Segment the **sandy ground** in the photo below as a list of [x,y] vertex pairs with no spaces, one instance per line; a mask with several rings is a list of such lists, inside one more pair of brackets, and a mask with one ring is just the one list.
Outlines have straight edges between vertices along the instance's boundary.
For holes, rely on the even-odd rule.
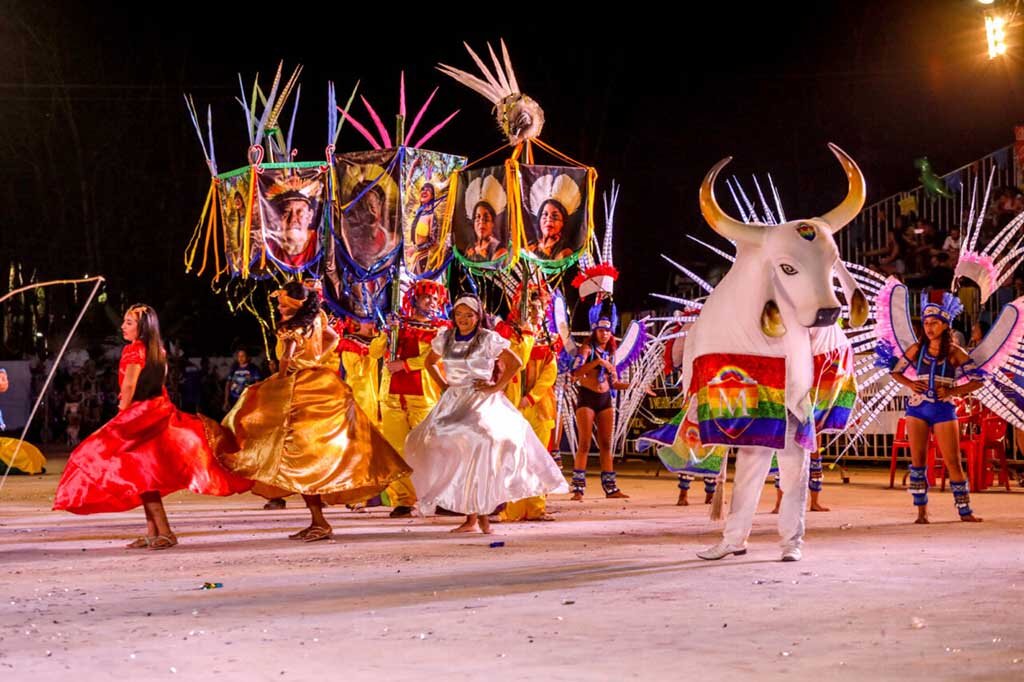
[[[385,513],[329,509],[336,540],[307,545],[284,538],[307,522],[304,510],[261,511],[262,500],[249,495],[220,500],[180,493],[168,499],[168,512],[183,544],[164,552],[121,549],[142,528],[142,512],[81,517],[48,511],[57,476],[11,478],[0,495],[0,681],[185,679],[487,680],[872,679],[1023,680],[1024,667],[1024,489],[975,494],[974,505],[984,524],[959,523],[949,492],[932,491],[932,526],[915,526],[908,493],[886,489],[886,471],[854,469],[850,486],[828,471],[823,499],[834,511],[809,514],[805,559],[781,564],[771,507],[774,491],[767,485],[747,555],[708,563],[693,553],[717,540],[718,525],[708,521],[706,506],[675,507],[675,479],[635,465],[619,479],[632,500],[599,500],[596,476],[590,479],[591,498],[580,505],[561,497],[549,502],[557,521],[502,525],[493,536],[449,536],[456,519],[390,520]],[[204,582],[223,582],[221,589],[198,590]],[[690,494],[703,501],[699,482]]]

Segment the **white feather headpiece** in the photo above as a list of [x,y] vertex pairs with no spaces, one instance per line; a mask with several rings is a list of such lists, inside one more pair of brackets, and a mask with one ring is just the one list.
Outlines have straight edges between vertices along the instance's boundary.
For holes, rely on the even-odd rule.
[[487,176],[475,178],[469,184],[466,191],[466,200],[465,204],[467,216],[471,221],[474,216],[474,211],[479,202],[483,202],[490,206],[497,216],[505,211],[507,202],[507,197],[504,187],[492,174]]
[[530,202],[533,215],[538,215],[545,201],[553,199],[564,207],[568,215],[574,214],[580,207],[582,200],[582,194],[576,182],[567,174],[559,175],[545,175],[535,181],[530,190]]

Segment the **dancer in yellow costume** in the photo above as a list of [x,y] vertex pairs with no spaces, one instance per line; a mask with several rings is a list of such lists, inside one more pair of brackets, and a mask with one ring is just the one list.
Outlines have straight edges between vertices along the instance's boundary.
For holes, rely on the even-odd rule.
[[311,525],[289,537],[309,542],[330,538],[333,532],[323,513],[323,504],[342,504],[366,499],[412,471],[384,438],[355,401],[351,388],[338,376],[337,337],[320,308],[317,293],[295,281],[275,293],[282,319],[278,329],[279,373],[246,389],[218,430],[214,422],[207,422],[219,460],[231,471],[257,482],[252,491],[270,499],[300,492],[311,514]]
[[[438,401],[440,389],[424,370],[425,361],[431,350],[431,342],[438,331],[450,326],[441,313],[448,301],[447,291],[440,283],[429,280],[420,280],[407,290],[403,302],[397,344],[390,359],[384,365],[380,390],[380,404],[383,434],[392,447],[400,453],[404,452],[405,440],[410,431],[426,418]],[[410,516],[418,498],[409,476],[393,482],[381,495],[381,504],[394,507],[390,517]]]
[[335,328],[342,333],[337,348],[346,383],[351,387],[356,401],[364,412],[376,426],[380,426],[380,410],[379,401],[380,381],[379,360],[384,357],[387,346],[387,336],[382,332],[378,332],[373,322],[349,320]]
[[[34,445],[11,438],[0,438],[0,476],[5,471],[9,470],[9,474],[34,474],[45,473],[46,458]],[[6,369],[0,368],[0,393],[6,392],[10,386]],[[0,431],[6,430],[1,411],[0,413]]]
[[[526,324],[517,329],[514,324],[519,315],[518,301],[513,298],[510,319],[513,324],[501,323],[496,330],[511,341],[510,350],[524,362],[522,370],[504,391],[512,404],[517,406],[543,445],[550,450],[557,409],[554,388],[557,377],[557,353],[546,325],[546,307],[550,299],[531,286]],[[512,502],[506,505],[498,517],[501,522],[527,520],[554,520],[546,512],[546,502],[542,495]]]

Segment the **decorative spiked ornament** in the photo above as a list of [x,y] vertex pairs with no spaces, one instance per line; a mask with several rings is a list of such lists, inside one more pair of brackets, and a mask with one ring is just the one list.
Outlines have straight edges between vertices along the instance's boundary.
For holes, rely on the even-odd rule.
[[466,42],[464,46],[480,71],[480,77],[444,64],[438,64],[438,70],[485,97],[493,104],[499,128],[513,146],[539,137],[544,123],[544,112],[536,101],[521,92],[511,62],[506,45],[502,39],[500,43],[503,61],[499,61],[491,45],[487,45],[494,69],[493,73]]

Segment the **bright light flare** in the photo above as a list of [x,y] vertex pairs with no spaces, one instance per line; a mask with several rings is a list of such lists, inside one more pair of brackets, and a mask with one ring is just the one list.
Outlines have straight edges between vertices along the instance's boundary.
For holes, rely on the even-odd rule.
[[1005,29],[1007,24],[1003,17],[988,15],[985,18],[985,23],[988,46],[988,51],[989,59],[994,59],[999,56],[1006,54],[1007,50]]

